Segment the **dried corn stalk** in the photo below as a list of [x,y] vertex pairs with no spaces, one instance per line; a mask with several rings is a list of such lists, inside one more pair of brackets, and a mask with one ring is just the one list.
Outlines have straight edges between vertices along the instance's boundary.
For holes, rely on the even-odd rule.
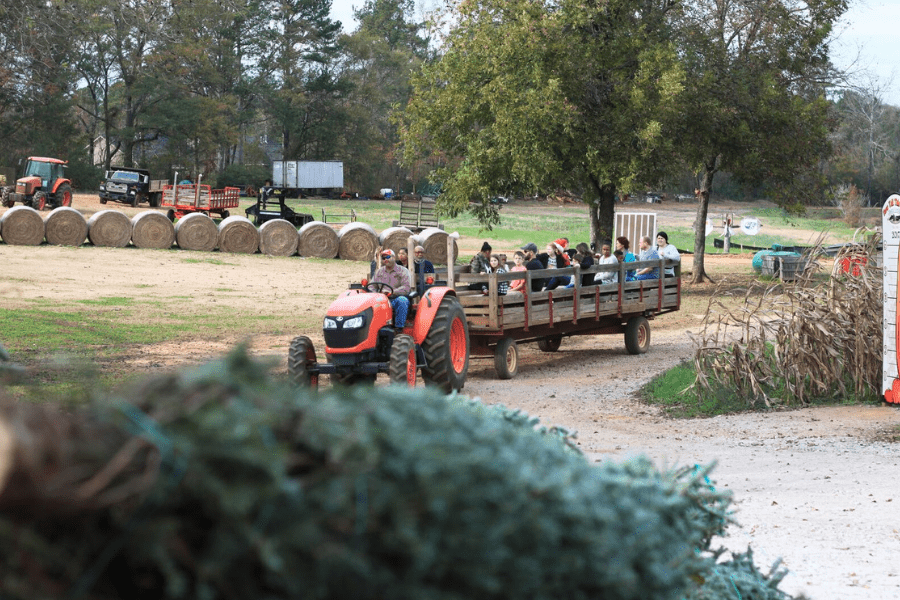
[[[880,265],[875,258],[880,237],[872,235],[867,242],[844,248],[835,261],[835,267],[828,281],[817,281],[813,276],[818,267],[816,262],[794,283],[756,283],[746,290],[744,300],[738,308],[731,308],[720,300],[726,293],[712,295],[699,335],[693,336],[696,346],[694,361],[697,375],[693,387],[698,394],[710,393],[717,387],[729,388],[747,399],[748,407],[762,401],[766,406],[808,404],[813,398],[857,396],[877,393],[881,380],[882,298],[882,277]],[[843,259],[861,255],[869,258],[854,275],[844,273],[840,267]],[[819,256],[820,243],[809,254]]]

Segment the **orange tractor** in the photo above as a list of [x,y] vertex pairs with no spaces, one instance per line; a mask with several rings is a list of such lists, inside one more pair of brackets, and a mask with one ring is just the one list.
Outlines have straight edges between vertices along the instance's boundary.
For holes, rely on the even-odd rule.
[[53,158],[37,157],[29,157],[26,163],[24,175],[16,181],[15,187],[10,186],[4,187],[0,193],[0,200],[4,206],[11,207],[17,202],[21,202],[26,205],[40,211],[46,207],[71,206],[73,195],[71,181],[65,177],[64,170],[68,162]]
[[388,295],[393,291],[389,285],[378,282],[367,283],[354,284],[331,304],[324,319],[323,327],[328,363],[318,363],[312,342],[305,336],[296,337],[291,344],[288,359],[288,369],[292,382],[305,387],[317,387],[319,375],[330,374],[334,384],[374,383],[378,373],[388,373],[391,382],[414,387],[419,370],[426,385],[433,385],[448,393],[463,388],[469,364],[469,335],[465,315],[453,289],[439,285],[425,286],[420,298],[415,291],[410,294],[411,305],[405,328],[398,332],[392,325],[392,310]]

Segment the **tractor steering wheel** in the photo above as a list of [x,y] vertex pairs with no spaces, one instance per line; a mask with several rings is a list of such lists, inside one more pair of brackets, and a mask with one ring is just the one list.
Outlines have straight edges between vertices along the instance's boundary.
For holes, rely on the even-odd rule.
[[385,293],[386,289],[388,295],[393,294],[393,288],[389,284],[382,282],[373,281],[366,285],[366,290],[370,292],[377,293]]

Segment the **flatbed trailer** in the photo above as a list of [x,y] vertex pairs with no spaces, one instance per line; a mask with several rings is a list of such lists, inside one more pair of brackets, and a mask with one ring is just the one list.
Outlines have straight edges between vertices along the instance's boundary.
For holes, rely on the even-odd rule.
[[229,216],[228,209],[238,207],[240,198],[240,187],[228,187],[213,191],[209,185],[201,184],[180,184],[163,186],[162,197],[162,207],[171,207],[167,214],[168,218],[173,221],[191,213],[200,212],[207,214],[214,213],[219,215],[223,219]]
[[[457,280],[456,292],[465,313],[470,337],[470,356],[493,357],[498,378],[507,379],[515,376],[518,366],[518,343],[536,342],[543,352],[557,351],[564,336],[624,334],[626,349],[631,355],[647,352],[650,344],[650,320],[658,315],[679,310],[681,301],[681,270],[679,262],[662,259],[658,261],[643,261],[610,265],[598,265],[582,270],[577,266],[555,269],[487,274],[455,273],[447,278]],[[573,287],[537,292],[530,291],[532,280],[569,275],[575,283]],[[618,282],[595,285],[582,285],[582,276],[602,271],[618,271]],[[658,266],[661,278],[637,281],[626,281],[626,271]],[[524,292],[498,295],[499,282],[525,279]],[[470,283],[486,283],[488,294],[467,289]],[[665,268],[673,269],[673,274],[665,275]]]

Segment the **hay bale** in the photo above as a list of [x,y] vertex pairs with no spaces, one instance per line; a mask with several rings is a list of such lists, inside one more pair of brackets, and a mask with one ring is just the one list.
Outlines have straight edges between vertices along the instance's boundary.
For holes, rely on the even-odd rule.
[[216,247],[218,236],[218,228],[216,224],[206,213],[191,213],[179,219],[175,226],[175,239],[178,247],[186,250],[213,251]]
[[80,246],[87,240],[88,224],[81,212],[70,207],[61,206],[51,211],[45,221],[45,235],[48,243],[52,245],[67,246]]
[[259,249],[259,232],[249,219],[235,214],[221,221],[218,230],[218,247],[222,252],[253,254]]
[[296,254],[299,240],[299,235],[296,227],[288,221],[281,219],[266,221],[259,229],[259,245],[260,251],[264,254],[272,256],[291,256]]
[[[419,235],[420,245],[424,247],[426,256],[431,263],[444,265],[448,264],[447,258],[448,233],[438,228],[429,228],[422,231]],[[455,239],[453,242],[453,256],[451,262],[455,262],[458,256],[458,246]]]
[[355,222],[343,226],[338,234],[339,242],[339,257],[344,260],[371,261],[379,247],[378,236],[372,227],[365,223]]
[[131,240],[133,228],[132,221],[121,212],[107,209],[96,213],[88,219],[88,237],[93,245],[104,247],[126,247]]
[[412,233],[407,227],[390,227],[382,232],[379,236],[379,241],[382,248],[388,248],[392,250],[396,253],[402,248],[407,248],[408,240]]
[[7,211],[0,219],[0,236],[7,244],[33,246],[39,245],[44,241],[45,231],[44,222],[39,212],[31,207],[23,206],[15,206]]
[[299,255],[306,257],[326,258],[330,259],[334,258],[338,255],[339,245],[339,240],[338,233],[326,223],[319,221],[312,221],[302,226],[299,231],[298,236],[298,251]]
[[156,211],[145,211],[133,217],[132,222],[133,229],[132,236],[132,242],[137,248],[170,249],[175,240],[175,229],[173,223],[163,214]]

